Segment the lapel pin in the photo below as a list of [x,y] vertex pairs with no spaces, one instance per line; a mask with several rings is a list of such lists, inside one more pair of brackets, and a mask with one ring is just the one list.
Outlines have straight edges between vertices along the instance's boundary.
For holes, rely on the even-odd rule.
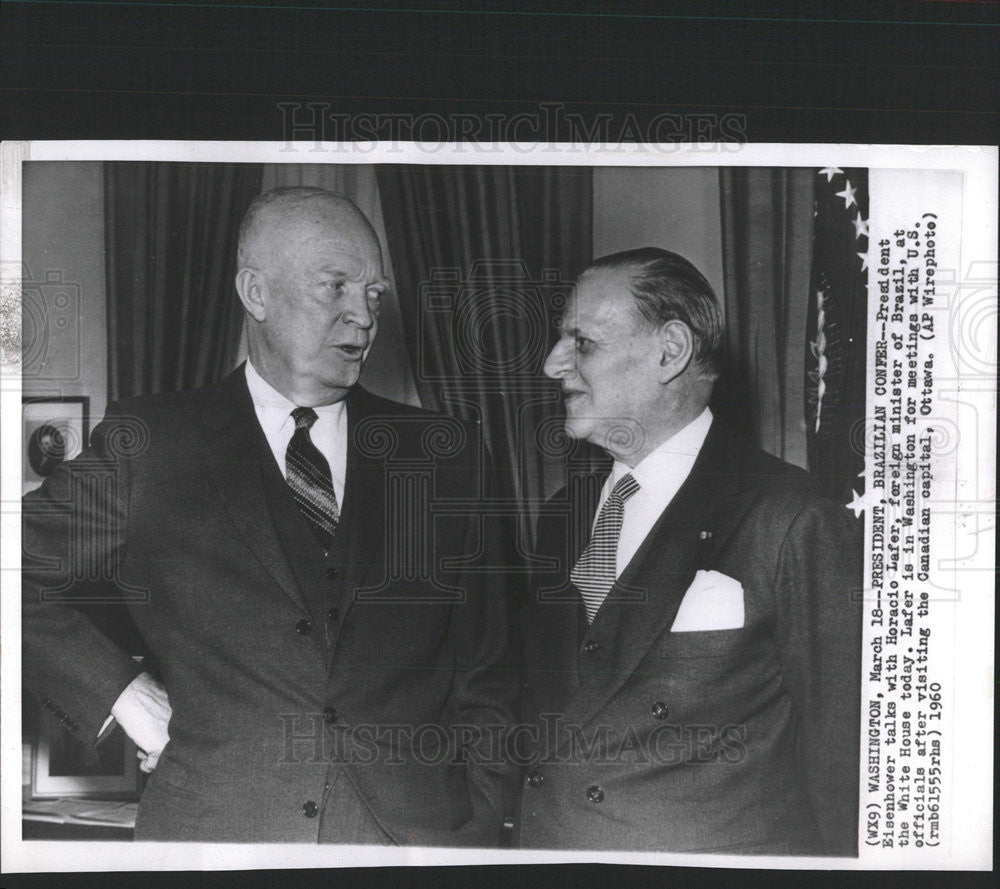
[[711,539],[713,535],[712,531],[708,530],[701,530],[698,535],[700,540],[707,540]]

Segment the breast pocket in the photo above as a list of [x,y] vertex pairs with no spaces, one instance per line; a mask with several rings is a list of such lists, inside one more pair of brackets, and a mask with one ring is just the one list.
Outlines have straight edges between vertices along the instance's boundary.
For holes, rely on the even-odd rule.
[[661,658],[718,658],[735,654],[745,645],[746,635],[744,628],[735,629],[675,632],[667,632],[658,640],[656,655]]
[[650,668],[671,681],[682,684],[693,682],[705,688],[721,689],[741,686],[748,676],[760,674],[769,660],[767,639],[755,628],[666,633],[658,640],[652,652]]

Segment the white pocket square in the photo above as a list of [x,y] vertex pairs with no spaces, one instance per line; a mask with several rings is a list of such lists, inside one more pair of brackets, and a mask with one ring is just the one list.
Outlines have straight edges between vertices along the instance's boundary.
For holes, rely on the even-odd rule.
[[671,628],[671,632],[684,632],[735,629],[742,628],[745,621],[743,587],[737,580],[719,572],[699,570],[685,593]]

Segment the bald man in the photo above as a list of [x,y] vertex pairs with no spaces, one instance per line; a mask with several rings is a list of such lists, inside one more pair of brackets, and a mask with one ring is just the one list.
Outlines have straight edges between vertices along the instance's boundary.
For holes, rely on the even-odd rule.
[[[98,744],[116,721],[137,744],[148,779],[141,800],[135,838],[147,840],[459,845],[496,845],[507,806],[511,776],[496,740],[511,721],[513,689],[507,667],[506,597],[496,575],[455,566],[500,557],[480,550],[481,452],[474,427],[375,397],[357,383],[377,330],[380,300],[386,288],[379,243],[367,219],[350,202],[319,189],[291,188],[270,191],[255,199],[241,227],[236,288],[246,316],[249,360],[220,384],[198,391],[142,397],[111,406],[83,456],[61,467],[24,505],[23,635],[25,680],[62,723],[81,738]],[[112,566],[115,586],[159,668],[157,678],[142,669],[72,605],[74,586],[97,566]]]

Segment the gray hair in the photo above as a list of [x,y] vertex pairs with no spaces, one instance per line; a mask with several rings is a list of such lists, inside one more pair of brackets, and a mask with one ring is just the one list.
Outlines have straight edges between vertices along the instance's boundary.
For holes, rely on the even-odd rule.
[[721,371],[724,331],[720,304],[711,285],[692,263],[680,255],[660,248],[645,247],[604,256],[594,261],[583,274],[596,270],[627,271],[632,295],[640,322],[655,329],[670,321],[681,321],[691,330],[696,342],[694,361],[715,379]]

